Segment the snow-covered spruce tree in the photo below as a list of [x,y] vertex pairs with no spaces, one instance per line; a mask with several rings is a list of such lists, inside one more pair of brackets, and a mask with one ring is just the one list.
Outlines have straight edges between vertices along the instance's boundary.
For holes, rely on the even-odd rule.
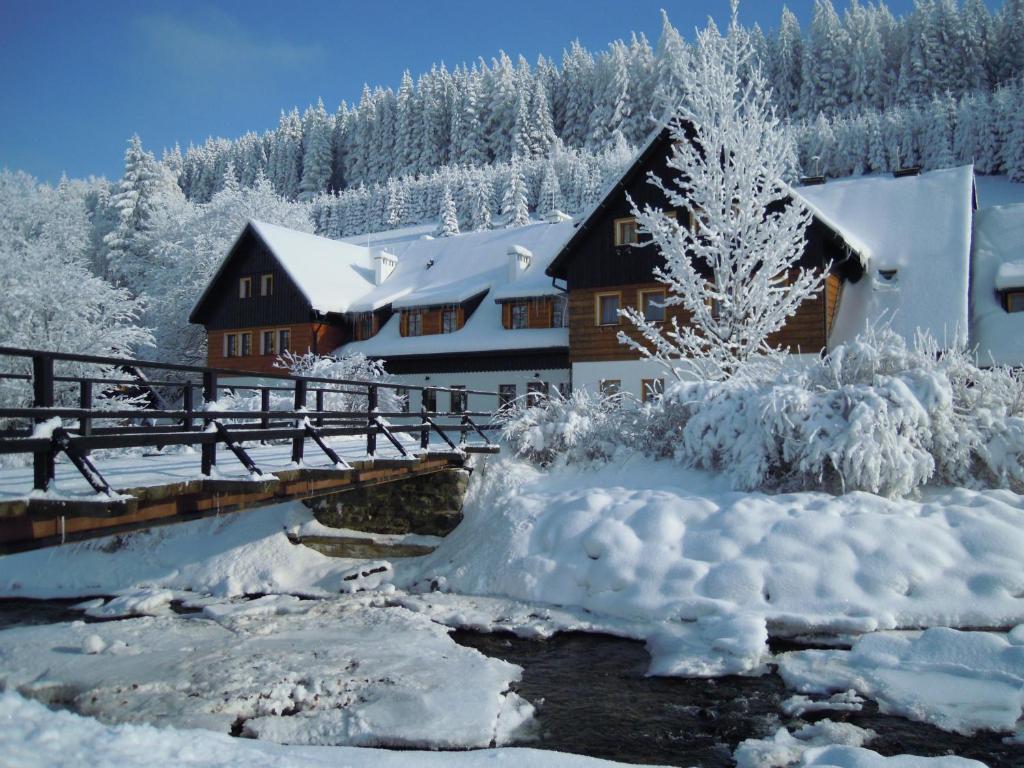
[[[672,207],[692,211],[693,228],[648,205],[641,209],[630,201],[640,227],[663,256],[665,264],[654,271],[656,278],[667,286],[666,306],[683,308],[690,320],[682,324],[675,318],[663,325],[648,320],[635,307],[621,311],[640,331],[641,341],[619,332],[619,341],[662,365],[677,379],[695,375],[707,379],[727,379],[756,361],[776,365],[785,351],[771,347],[768,336],[779,330],[804,301],[819,292],[825,276],[821,272],[795,267],[804,250],[804,233],[811,220],[808,211],[793,202],[784,180],[795,166],[795,149],[791,137],[777,118],[769,89],[759,67],[748,67],[752,51],[738,25],[734,1],[732,22],[725,38],[712,26],[700,33],[694,58],[689,97],[670,121],[673,143],[667,166],[679,173],[667,186],[652,174],[650,181],[661,189]],[[747,83],[740,75],[747,69]]]
[[509,170],[508,184],[505,189],[502,201],[501,213],[506,217],[505,227],[518,227],[529,223],[529,212],[526,181],[518,156],[513,156]]
[[440,212],[440,221],[437,233],[438,237],[450,237],[460,234],[457,212],[455,204],[449,184],[445,183],[442,196],[442,202]]

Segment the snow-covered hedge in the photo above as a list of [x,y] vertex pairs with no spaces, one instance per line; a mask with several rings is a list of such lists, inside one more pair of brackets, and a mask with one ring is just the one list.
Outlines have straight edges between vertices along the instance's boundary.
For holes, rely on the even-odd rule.
[[835,492],[859,490],[891,497],[902,497],[927,484],[1009,488],[1024,492],[1024,376],[1005,368],[980,369],[966,349],[940,350],[933,340],[924,335],[911,344],[890,330],[868,332],[811,365],[782,372],[767,380],[740,376],[726,382],[689,382],[673,384],[659,403],[638,408],[583,392],[510,413],[504,433],[516,453],[544,464],[559,460],[571,463],[609,458],[622,450],[633,450],[726,475],[737,489],[825,489]]

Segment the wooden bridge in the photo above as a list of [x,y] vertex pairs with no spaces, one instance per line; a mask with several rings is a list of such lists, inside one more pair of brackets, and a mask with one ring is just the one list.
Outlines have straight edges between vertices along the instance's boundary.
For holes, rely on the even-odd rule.
[[[113,357],[90,356],[0,347],[0,402],[22,402],[22,407],[0,407],[0,452],[7,466],[0,469],[0,553],[27,549],[290,500],[317,498],[358,487],[390,482],[464,466],[469,454],[499,452],[486,433],[494,429],[491,411],[470,411],[470,397],[497,402],[498,393],[279,373],[252,373]],[[408,412],[408,392],[427,391],[425,402],[437,402],[429,391],[452,393],[452,410]]]

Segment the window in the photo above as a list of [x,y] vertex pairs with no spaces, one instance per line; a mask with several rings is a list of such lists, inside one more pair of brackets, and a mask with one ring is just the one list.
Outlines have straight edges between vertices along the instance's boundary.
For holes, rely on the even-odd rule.
[[276,353],[276,340],[277,332],[273,330],[266,330],[261,332],[261,354],[266,355],[272,355]]
[[252,296],[252,277],[241,277],[239,283],[239,299],[246,299]]
[[568,327],[568,304],[566,296],[558,296],[553,300],[552,317],[552,327],[557,328]]
[[548,383],[536,380],[532,380],[527,383],[527,406],[535,406],[539,404],[543,398],[546,398],[548,393]]
[[442,333],[451,333],[458,330],[457,321],[457,308],[453,307],[447,307],[442,310]]
[[1006,293],[1006,305],[1007,311],[1012,313],[1017,312],[1024,312],[1024,291],[1011,291]]
[[422,319],[422,312],[419,310],[412,310],[406,312],[406,321],[407,325],[406,336],[421,336],[423,332]]
[[421,400],[423,409],[429,412],[436,412],[436,390],[428,388],[422,391],[422,400]]
[[373,313],[364,313],[359,316],[357,328],[357,338],[360,340],[365,340],[370,338],[374,335],[373,328]]
[[284,352],[289,351],[290,345],[290,330],[286,329],[283,329],[278,332],[278,351],[283,353]]
[[558,384],[558,392],[560,396],[564,399],[568,399],[571,395],[571,387],[570,382],[562,382]]
[[252,332],[245,332],[240,334],[240,354],[244,357],[252,355]]
[[690,231],[695,235],[699,234],[700,230],[700,222],[698,215],[704,210],[698,206],[693,206],[691,209],[686,211],[687,221]]
[[516,385],[512,384],[499,385],[498,394],[498,407],[501,408],[508,406],[514,402],[516,398]]
[[598,294],[596,298],[596,325],[619,325],[619,320],[618,311],[620,307],[621,299],[620,293],[614,293]]
[[621,246],[635,244],[638,242],[638,225],[636,219],[632,217],[617,219],[614,222],[614,246]]
[[400,411],[403,413],[410,413],[410,403],[409,390],[406,388],[397,388],[394,392],[400,403]]
[[273,274],[269,273],[265,273],[260,276],[260,296],[271,296],[273,293]]
[[601,394],[606,397],[610,397],[618,395],[621,391],[621,380],[606,379],[600,381],[599,388]]
[[519,302],[511,304],[511,323],[510,327],[513,329],[519,329],[528,328],[529,323],[528,318],[528,305],[524,302]]
[[665,380],[661,378],[656,379],[642,379],[641,384],[642,401],[646,402],[656,400],[664,393],[664,388]]
[[464,385],[452,385],[450,395],[450,406],[451,413],[460,414],[466,412],[467,398],[466,394]]
[[644,317],[647,321],[654,322],[663,322],[665,319],[665,301],[666,297],[664,289],[656,289],[652,290],[641,290],[639,293],[639,304]]
[[224,338],[225,342],[224,347],[224,357],[234,357],[238,355],[238,346],[237,348],[238,338],[236,334],[226,334]]

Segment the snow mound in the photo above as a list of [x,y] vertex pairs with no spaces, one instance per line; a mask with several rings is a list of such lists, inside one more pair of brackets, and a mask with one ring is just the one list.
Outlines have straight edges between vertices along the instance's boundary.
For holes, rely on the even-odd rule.
[[801,768],[983,768],[987,768],[984,764],[975,760],[955,756],[923,757],[909,755],[883,756],[870,750],[859,747],[843,746],[830,746],[809,749],[804,753]]
[[168,612],[170,603],[174,598],[174,591],[159,589],[141,589],[129,591],[110,600],[99,604],[92,600],[84,609],[85,615],[96,618],[119,618],[135,616],[145,616],[160,615]]
[[50,710],[13,692],[0,693],[0,720],[6,727],[0,729],[0,753],[9,764],[25,768],[48,768],[55,765],[88,765],[97,768],[147,768],[154,765],[186,765],[195,768],[224,768],[244,765],[248,768],[337,768],[476,768],[507,762],[521,768],[597,768],[619,764],[581,756],[529,749],[493,749],[464,752],[425,752],[339,747],[285,746],[198,730],[182,730],[130,724],[111,726],[67,712]]
[[779,670],[787,684],[800,691],[821,693],[852,688],[877,701],[881,710],[932,724],[945,730],[968,734],[980,729],[1014,731],[1024,709],[1024,645],[1012,643],[1005,634],[980,632],[964,632],[946,628],[933,628],[920,633],[877,633],[860,638],[851,650],[801,651],[784,654],[780,660]]
[[[547,473],[511,459],[485,463],[475,472],[461,525],[429,556],[402,566],[395,584],[424,592],[435,582],[459,594],[495,596],[572,607],[634,624],[628,631],[649,631],[653,650],[666,658],[674,644],[683,659],[699,643],[708,655],[726,654],[755,667],[764,626],[777,635],[813,632],[863,633],[881,629],[928,626],[1011,626],[1024,621],[1024,577],[1019,566],[1024,548],[1024,498],[1011,492],[928,488],[919,500],[891,500],[859,492],[838,496],[819,493],[764,494],[733,492],[722,478],[634,457],[622,466],[570,467]],[[713,620],[728,622],[716,633]]]

